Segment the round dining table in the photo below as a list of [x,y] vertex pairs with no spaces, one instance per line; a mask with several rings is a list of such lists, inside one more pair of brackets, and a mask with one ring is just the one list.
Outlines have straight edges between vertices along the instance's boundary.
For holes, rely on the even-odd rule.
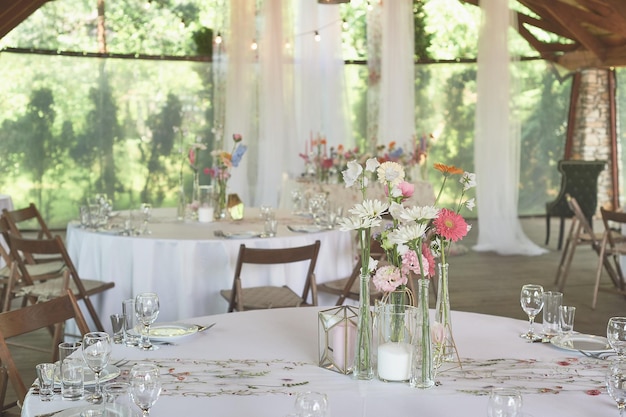
[[[191,318],[177,324],[186,329],[216,324],[206,331],[192,331],[170,339],[168,344],[148,352],[123,345],[115,345],[109,364],[120,364],[110,369],[110,376],[121,374],[118,379],[127,378],[128,371],[134,363],[149,362],[160,366],[163,387],[160,397],[149,413],[153,417],[168,417],[179,414],[189,415],[281,417],[293,412],[296,394],[306,391],[322,392],[328,396],[329,411],[325,417],[436,416],[483,417],[487,415],[488,394],[495,387],[515,388],[521,392],[523,400],[523,417],[618,417],[617,406],[604,389],[604,376],[611,359],[595,359],[553,343],[530,343],[518,336],[528,330],[528,322],[509,318],[454,311],[451,317],[453,332],[460,359],[442,365],[435,377],[436,385],[429,389],[412,388],[406,382],[383,382],[377,379],[361,380],[319,366],[318,316],[323,306],[251,311]],[[87,405],[86,401],[71,402],[60,399],[58,393],[51,402],[43,402],[31,391],[25,401],[21,417],[36,417],[62,410],[56,417],[78,417],[80,408]],[[169,324],[159,322],[155,325],[166,329]]]
[[[353,234],[336,229],[316,228],[308,218],[293,215],[287,211],[277,211],[278,231],[275,237],[263,237],[264,225],[257,208],[247,208],[243,219],[236,221],[227,220],[204,223],[196,221],[177,221],[175,209],[155,209],[147,227],[148,233],[126,236],[120,228],[128,213],[118,212],[111,220],[109,227],[97,230],[81,227],[77,221],[68,223],[66,241],[68,252],[81,278],[115,282],[114,288],[91,298],[103,323],[108,323],[110,314],[121,313],[121,302],[142,292],[155,292],[159,295],[161,307],[160,319],[171,320],[226,312],[228,304],[220,295],[219,290],[231,288],[240,244],[255,248],[279,248],[309,245],[319,239],[321,243],[315,271],[317,283],[336,279],[350,275],[355,261],[355,247]],[[260,266],[245,266],[242,272],[244,285],[287,285],[297,293],[302,293],[308,264],[301,262],[268,267]],[[334,305],[338,297],[320,293],[319,305]],[[245,281],[247,276],[253,276],[252,281]]]

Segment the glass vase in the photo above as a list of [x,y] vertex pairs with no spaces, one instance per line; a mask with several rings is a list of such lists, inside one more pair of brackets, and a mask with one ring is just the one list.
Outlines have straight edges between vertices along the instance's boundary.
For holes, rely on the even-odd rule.
[[185,218],[186,203],[186,199],[182,172],[179,177],[179,181],[177,201],[177,220],[182,222]]
[[418,314],[415,338],[413,345],[413,350],[412,367],[410,379],[410,386],[425,389],[434,386],[434,373],[429,316],[429,279],[420,278],[418,281]]
[[191,211],[190,215],[193,220],[198,220],[198,209],[200,205],[200,191],[199,172],[195,170],[194,174],[192,186],[192,190],[190,206]]
[[369,288],[370,274],[362,272],[360,276],[360,291],[358,313],[356,344],[353,374],[354,378],[361,380],[369,380],[373,378],[372,347],[372,320],[370,308],[370,292]]
[[386,382],[407,382],[411,376],[413,344],[419,315],[417,308],[410,305],[380,304],[377,309],[376,325],[377,341],[377,374],[379,379]]
[[440,366],[442,363],[454,360],[456,348],[452,334],[449,297],[448,276],[448,263],[438,263],[438,273],[439,281],[435,311],[434,325],[436,327],[433,331],[434,339],[434,357],[436,366]]
[[227,180],[218,180],[216,184],[216,194],[215,211],[214,215],[216,220],[221,220],[226,218],[227,212],[227,192],[226,194],[227,186]]

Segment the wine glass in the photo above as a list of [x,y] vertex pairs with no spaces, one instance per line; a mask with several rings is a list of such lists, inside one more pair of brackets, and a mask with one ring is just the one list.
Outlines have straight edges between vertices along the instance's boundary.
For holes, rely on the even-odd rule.
[[606,375],[606,381],[607,391],[614,401],[616,401],[620,416],[621,417],[623,416],[624,409],[626,406],[626,364],[620,361],[611,365]]
[[527,284],[522,287],[520,295],[520,303],[522,308],[529,318],[529,331],[520,335],[520,336],[530,341],[538,340],[541,336],[537,335],[534,331],[533,325],[536,315],[542,310],[544,301],[543,300],[543,288],[541,285],[531,284]]
[[612,349],[616,352],[618,356],[618,360],[624,360],[626,357],[626,317],[611,317],[608,322],[607,327],[607,338],[610,345]]
[[156,293],[141,293],[135,297],[135,312],[138,319],[143,326],[141,341],[139,346],[141,350],[154,350],[158,348],[150,342],[149,334],[150,330],[150,326],[156,319],[159,313],[159,299]]
[[94,372],[95,378],[95,386],[94,393],[87,399],[91,402],[97,404],[102,402],[103,398],[99,383],[101,374],[108,363],[112,349],[112,343],[109,334],[105,332],[89,332],[84,335],[82,346],[82,354],[85,362],[90,369]]
[[522,402],[522,398],[521,394],[518,390],[507,388],[496,388],[491,391],[488,402],[488,417],[514,417],[521,416]]
[[298,394],[296,398],[295,405],[296,415],[310,417],[325,417],[328,409],[328,401],[325,393],[307,391]]
[[156,365],[147,363],[142,363],[132,366],[130,373],[130,378],[131,396],[134,402],[142,411],[143,416],[149,416],[150,409],[158,399],[161,391],[160,371]]
[[151,234],[151,231],[149,229],[149,223],[151,219],[152,215],[152,205],[148,203],[142,203],[140,207],[140,210],[143,216],[142,234]]

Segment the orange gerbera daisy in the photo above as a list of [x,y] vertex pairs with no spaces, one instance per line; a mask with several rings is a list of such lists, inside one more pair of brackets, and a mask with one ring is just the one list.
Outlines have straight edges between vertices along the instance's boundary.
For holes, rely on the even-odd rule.
[[455,167],[456,166],[451,165],[447,165],[440,163],[434,163],[434,168],[443,173],[444,176],[448,176],[458,174],[462,174],[464,173],[463,169]]

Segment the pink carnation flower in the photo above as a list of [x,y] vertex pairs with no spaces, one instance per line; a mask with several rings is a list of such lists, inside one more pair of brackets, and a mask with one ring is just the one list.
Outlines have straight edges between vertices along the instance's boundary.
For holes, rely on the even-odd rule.
[[413,195],[414,191],[414,185],[408,182],[404,181],[399,184],[398,187],[401,191],[404,198],[409,198]]
[[405,275],[402,274],[399,268],[391,265],[387,265],[378,269],[374,275],[372,280],[377,290],[387,292],[395,291],[397,287],[401,285],[405,285],[408,281]]

